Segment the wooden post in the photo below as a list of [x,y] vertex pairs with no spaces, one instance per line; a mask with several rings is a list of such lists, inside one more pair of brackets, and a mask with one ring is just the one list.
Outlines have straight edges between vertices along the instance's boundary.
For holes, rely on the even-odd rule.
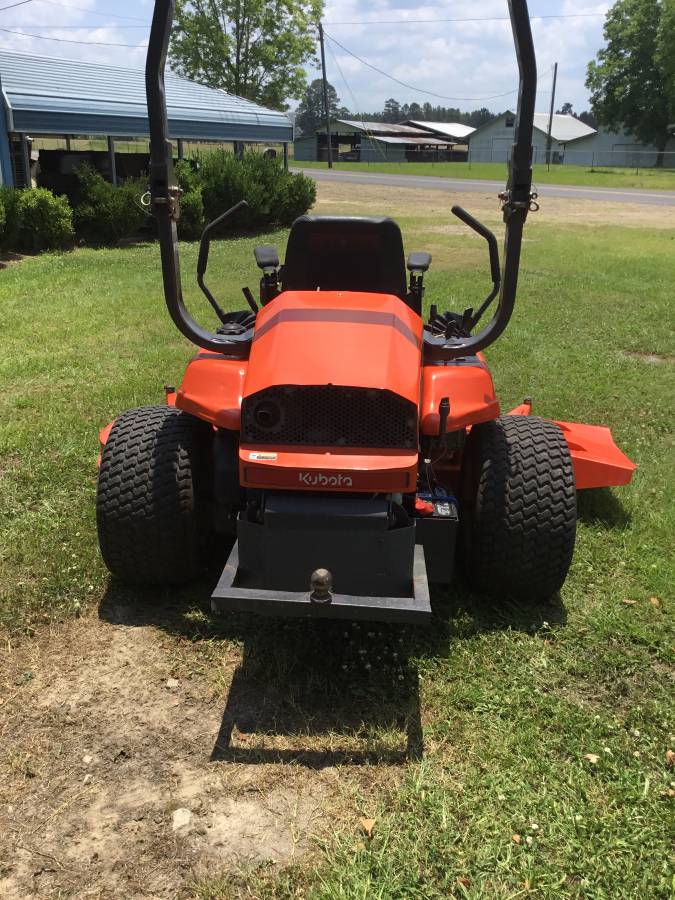
[[111,177],[112,184],[116,186],[118,182],[117,179],[115,156],[115,145],[113,137],[109,136],[107,138]]
[[555,104],[556,87],[557,81],[558,64],[557,61],[554,65],[553,80],[553,85],[552,89],[550,110],[548,131],[546,147],[546,161],[549,172],[550,168],[552,153],[552,127]]
[[25,188],[32,188],[31,169],[31,163],[28,139],[27,134],[21,134],[20,138],[23,164],[25,173]]
[[289,157],[288,142],[283,142],[283,160],[284,170],[288,171],[289,165]]
[[180,160],[184,159],[184,144],[183,139],[178,138],[177,141],[177,151],[178,159]]
[[69,153],[71,150],[71,136],[69,135],[65,135],[66,149]]
[[320,44],[320,49],[322,72],[322,78],[325,122],[327,137],[328,159],[328,168],[332,169],[333,165],[332,148],[332,139],[330,127],[330,112],[328,100],[326,71],[323,27],[320,19],[318,25],[318,29]]

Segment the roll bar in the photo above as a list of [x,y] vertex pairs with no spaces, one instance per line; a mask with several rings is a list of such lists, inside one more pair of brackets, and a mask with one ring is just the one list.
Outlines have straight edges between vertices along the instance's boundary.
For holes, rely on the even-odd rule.
[[[248,330],[243,335],[219,335],[202,328],[192,317],[184,304],[180,272],[177,233],[180,191],[174,177],[171,143],[169,137],[164,75],[175,5],[175,0],[155,0],[147,55],[145,76],[150,138],[150,192],[152,208],[156,216],[161,255],[165,300],[170,315],[177,328],[190,340],[202,348],[236,357],[246,357],[252,336]],[[227,213],[234,214],[234,208]]]
[[[204,329],[190,316],[183,299],[180,272],[176,223],[178,218],[180,190],[175,182],[167,116],[164,75],[176,0],[155,0],[145,71],[148,114],[150,129],[150,196],[158,227],[165,298],[169,313],[176,326],[188,339],[204,349],[236,356],[245,355],[251,336],[248,332],[240,336],[214,334]],[[447,359],[475,353],[494,342],[508,325],[515,305],[524,224],[532,201],[532,137],[537,81],[536,60],[531,30],[527,0],[507,0],[519,69],[519,84],[515,139],[511,155],[506,191],[501,195],[506,234],[498,304],[491,322],[475,336],[448,339],[428,335],[426,340]]]

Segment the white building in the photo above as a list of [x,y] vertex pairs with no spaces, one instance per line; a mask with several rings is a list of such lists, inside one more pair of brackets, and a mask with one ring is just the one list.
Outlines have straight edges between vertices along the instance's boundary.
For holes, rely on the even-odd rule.
[[[652,167],[656,165],[658,152],[655,146],[642,144],[635,136],[623,132],[613,133],[604,128],[594,129],[570,115],[554,114],[551,128],[552,144],[551,162],[555,164],[568,164],[586,166]],[[469,137],[470,153],[469,158],[471,162],[508,162],[514,141],[515,113],[508,112],[478,129]],[[535,113],[533,136],[533,163],[545,163],[549,123],[549,113]],[[666,148],[665,166],[675,167],[675,138],[671,138]]]

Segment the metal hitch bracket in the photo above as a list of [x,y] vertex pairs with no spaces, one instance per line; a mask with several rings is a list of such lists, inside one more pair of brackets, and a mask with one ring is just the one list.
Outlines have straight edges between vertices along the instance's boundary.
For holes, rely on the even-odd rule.
[[235,542],[222,574],[211,598],[211,605],[213,613],[251,612],[266,615],[309,618],[320,618],[377,621],[406,624],[429,624],[432,615],[423,546],[415,545],[411,595],[403,597],[361,596],[333,593],[329,602],[319,603],[312,601],[310,589],[300,592],[265,590],[238,586],[239,559],[238,542]]

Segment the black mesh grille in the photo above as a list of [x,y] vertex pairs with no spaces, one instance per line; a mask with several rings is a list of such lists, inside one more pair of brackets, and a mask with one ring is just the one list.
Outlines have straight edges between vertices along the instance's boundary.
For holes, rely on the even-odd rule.
[[417,409],[413,403],[389,391],[383,390],[329,386],[275,386],[246,398],[242,405],[242,438],[246,443],[393,449],[417,449]]

